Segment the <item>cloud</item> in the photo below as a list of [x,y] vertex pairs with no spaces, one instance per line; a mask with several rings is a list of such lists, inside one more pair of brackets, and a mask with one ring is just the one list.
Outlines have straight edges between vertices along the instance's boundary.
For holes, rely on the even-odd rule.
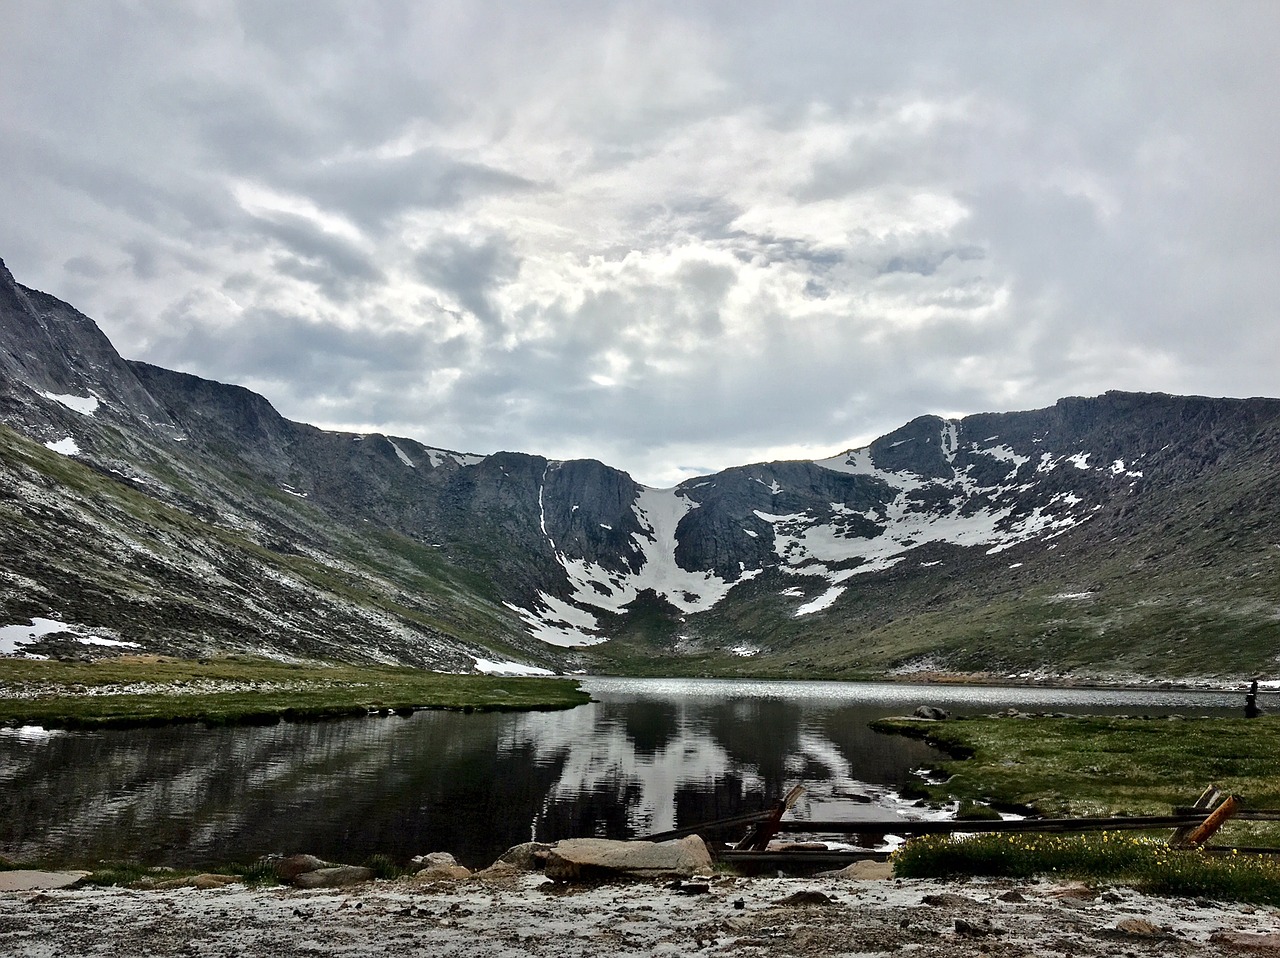
[[919,11],[895,5],[564,3],[317,4],[88,7],[53,18],[40,2],[16,7],[0,36],[0,253],[19,280],[62,296],[99,320],[124,354],[259,388],[289,416],[328,425],[384,429],[475,452],[504,448],[605,459],[655,483],[770,455],[824,454],[925,413],[1025,408],[1111,387],[1222,394],[1275,394],[1280,198],[1273,188],[1280,68],[1267,43],[1280,27],[1280,7],[1175,3],[1033,9],[984,2]]

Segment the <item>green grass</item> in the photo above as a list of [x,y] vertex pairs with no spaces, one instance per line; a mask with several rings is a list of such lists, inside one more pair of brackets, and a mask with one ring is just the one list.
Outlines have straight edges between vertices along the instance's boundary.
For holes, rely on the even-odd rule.
[[956,838],[948,836],[925,836],[911,840],[895,853],[892,860],[896,877],[935,878],[982,876],[1019,878],[1052,877],[1079,879],[1094,884],[1124,883],[1150,893],[1280,905],[1280,860],[1269,856],[1225,855],[1171,849],[1166,842],[1122,833],[1103,833],[1089,836],[1071,835],[990,834]]
[[[590,700],[574,680],[554,678],[518,678],[441,674],[407,668],[317,664],[299,665],[236,657],[203,661],[122,657],[89,663],[0,659],[0,724],[75,728],[197,722],[220,724],[335,717],[381,711],[407,711],[416,709],[509,710],[570,708]],[[112,693],[111,687],[140,682],[164,687],[138,694]],[[34,697],[16,697],[19,692],[34,693]]]
[[[950,777],[942,784],[920,785],[920,790],[932,799],[956,799],[1051,816],[1132,815],[1169,814],[1175,806],[1191,805],[1209,783],[1241,797],[1244,808],[1280,808],[1280,716],[1265,716],[1254,720],[1229,718],[1149,719],[1103,717],[1055,718],[981,718],[936,722],[907,719],[884,719],[872,724],[877,730],[920,737],[956,756],[938,769]],[[1229,822],[1216,840],[1280,847],[1280,823]]]

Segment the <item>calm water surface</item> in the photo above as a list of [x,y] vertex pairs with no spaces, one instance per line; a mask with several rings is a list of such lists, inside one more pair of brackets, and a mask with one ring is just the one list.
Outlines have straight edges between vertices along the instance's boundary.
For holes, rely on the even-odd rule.
[[65,864],[129,858],[156,864],[192,865],[251,860],[266,853],[306,851],[332,860],[359,862],[377,852],[399,859],[446,849],[471,866],[486,865],[514,843],[582,835],[631,837],[761,808],[800,781],[810,790],[796,810],[798,817],[855,818],[902,809],[893,791],[939,756],[920,742],[870,732],[868,721],[931,703],[965,715],[1005,709],[1134,714],[1240,714],[1240,694],[989,688],[836,683],[589,679],[594,703],[565,712],[482,714],[424,712],[398,717],[210,729],[194,726],[88,732],[0,730],[0,856]]

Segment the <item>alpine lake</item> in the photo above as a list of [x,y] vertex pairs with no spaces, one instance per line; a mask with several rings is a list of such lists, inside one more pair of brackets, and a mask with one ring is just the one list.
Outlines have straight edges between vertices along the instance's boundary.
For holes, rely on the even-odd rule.
[[0,857],[67,866],[126,860],[185,868],[254,860],[265,854],[307,852],[332,861],[359,863],[378,853],[399,862],[432,851],[450,851],[467,866],[483,868],[513,844],[578,836],[637,837],[765,808],[796,783],[807,788],[791,817],[836,820],[918,814],[897,792],[939,760],[940,754],[920,741],[872,732],[867,723],[929,704],[962,716],[1006,710],[1135,715],[1239,715],[1240,693],[915,685],[905,684],[589,678],[582,681],[594,702],[567,711],[470,713],[422,710],[411,715],[208,728],[198,725],[58,732],[34,727],[0,729]]

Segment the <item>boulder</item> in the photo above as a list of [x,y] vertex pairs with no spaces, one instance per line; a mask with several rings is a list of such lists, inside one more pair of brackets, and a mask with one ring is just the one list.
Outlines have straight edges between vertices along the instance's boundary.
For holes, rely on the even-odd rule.
[[852,863],[844,868],[828,873],[832,877],[856,880],[888,880],[893,878],[893,865],[887,861],[861,860]]
[[310,870],[299,875],[293,880],[294,887],[310,889],[317,888],[338,887],[370,881],[374,876],[373,871],[367,867],[346,865],[340,865]]
[[913,715],[917,718],[932,720],[946,720],[949,716],[949,711],[933,706],[922,705],[916,709]]
[[282,859],[275,864],[275,871],[279,880],[287,884],[293,883],[298,876],[322,868],[331,867],[331,863],[326,862],[314,856],[305,854],[297,854]]
[[488,867],[475,873],[475,877],[483,881],[492,882],[510,882],[526,874],[526,870],[514,864],[498,860]]
[[52,889],[70,887],[89,875],[89,871],[50,871],[22,869],[18,870],[0,871],[0,892]]
[[1129,917],[1117,921],[1116,930],[1127,935],[1138,937],[1156,937],[1165,935],[1163,929],[1144,919]]
[[444,852],[434,852],[424,856],[417,856],[411,860],[411,866],[418,868],[413,877],[418,881],[459,880],[471,877],[472,872],[458,863],[452,854]]
[[713,867],[710,854],[701,838],[696,835],[668,842],[620,841],[590,838],[572,839],[557,843],[548,851],[545,874],[555,881],[583,881],[617,879],[686,878],[698,873],[709,873]]
[[506,851],[497,861],[509,864],[526,871],[538,870],[544,866],[547,851],[552,847],[550,844],[532,841],[513,846]]

